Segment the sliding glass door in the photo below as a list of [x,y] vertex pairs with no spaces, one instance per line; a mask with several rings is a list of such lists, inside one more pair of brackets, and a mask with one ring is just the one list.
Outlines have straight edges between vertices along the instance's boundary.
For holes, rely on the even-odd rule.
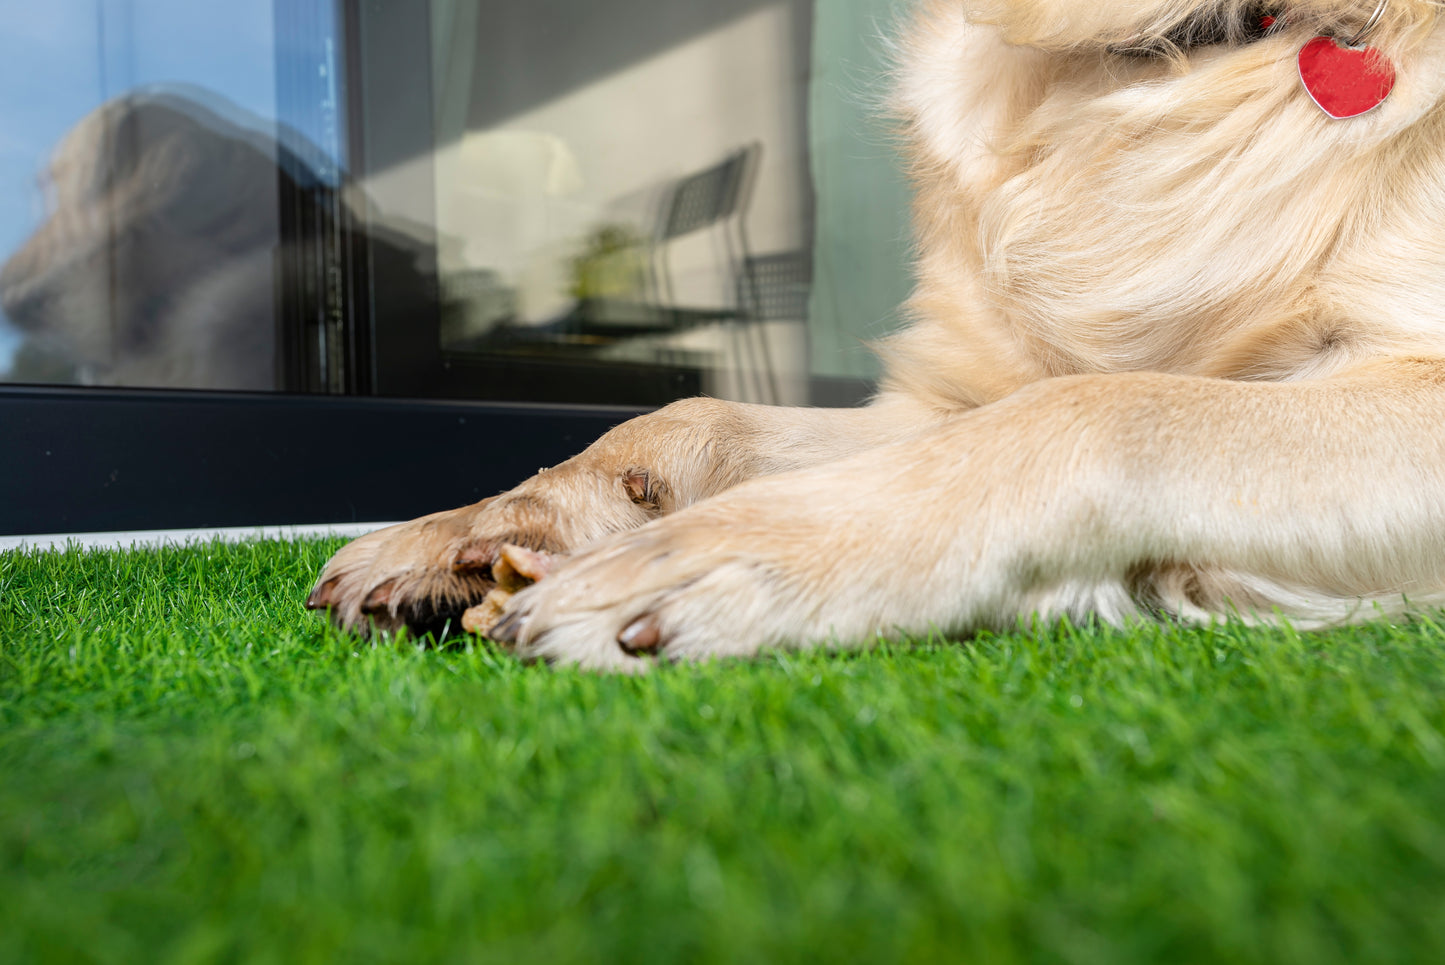
[[[906,283],[903,195],[885,123],[867,116],[885,74],[877,29],[891,5],[852,0],[815,10],[812,0],[531,0],[527,3],[236,0],[223,6],[171,0],[58,0],[11,13],[0,27],[0,83],[34,93],[0,107],[0,444],[13,458],[0,477],[0,533],[383,519],[478,498],[571,451],[626,413],[699,392],[752,402],[856,404],[877,370],[865,342],[890,330]],[[187,499],[161,498],[160,466]]]

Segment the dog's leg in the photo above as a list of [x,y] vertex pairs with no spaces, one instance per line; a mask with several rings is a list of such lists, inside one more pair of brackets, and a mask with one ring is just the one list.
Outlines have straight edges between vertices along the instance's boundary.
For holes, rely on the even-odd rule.
[[506,543],[557,553],[571,552],[609,534],[631,529],[720,492],[746,479],[816,464],[891,441],[926,424],[932,415],[901,398],[887,398],[861,409],[779,408],[696,398],[679,402],[616,427],[579,455],[520,484],[515,489],[468,507],[439,513],[377,531],[345,545],[326,565],[306,604],[312,609],[328,609],[336,623],[349,628],[437,628],[481,600],[494,585],[491,568]]
[[1117,622],[1159,604],[1163,588],[1183,586],[1184,609],[1207,613],[1276,605],[1347,618],[1362,600],[1438,595],[1445,576],[1445,360],[1395,360],[1316,382],[1262,384],[1154,374],[1077,376],[1036,383],[988,406],[950,417],[916,439],[869,451],[814,469],[754,480],[637,531],[603,541],[517,595],[496,635],[515,643],[520,655],[603,668],[644,670],[638,653],[685,659],[750,654],[767,645],[855,644],[875,636],[1013,625],[1021,615],[1095,614]]

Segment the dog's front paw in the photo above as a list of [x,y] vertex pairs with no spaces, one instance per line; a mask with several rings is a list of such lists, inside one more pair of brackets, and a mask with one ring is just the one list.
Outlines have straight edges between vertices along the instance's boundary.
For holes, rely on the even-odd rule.
[[[307,608],[325,610],[340,627],[354,630],[411,628],[417,632],[438,631],[445,627],[487,629],[493,620],[482,610],[462,619],[498,589],[498,567],[507,546],[515,552],[505,567],[532,580],[540,577],[552,564],[551,557],[588,544],[601,535],[640,526],[659,511],[653,501],[661,484],[644,469],[618,471],[570,465],[543,472],[508,492],[464,508],[431,515],[370,533],[341,548],[325,567],[306,602]],[[538,551],[548,558],[523,559],[526,550]]]
[[765,526],[726,525],[715,512],[687,512],[612,539],[566,561],[545,580],[518,592],[492,636],[515,647],[519,657],[605,670],[641,673],[656,660],[691,660],[752,655],[765,647],[803,645],[829,639],[858,640],[875,628],[867,616],[834,599],[832,577],[813,555],[816,543],[784,526],[770,533]]
[[559,519],[549,502],[532,495],[509,493],[457,510],[439,513],[379,530],[348,543],[329,560],[305,603],[309,609],[326,610],[336,625],[355,631],[392,630],[406,626],[419,633],[467,629],[486,631],[495,620],[483,614],[482,603],[507,596],[526,580],[538,579],[576,538],[578,526]]
[[526,537],[487,525],[492,499],[475,506],[437,514],[378,530],[345,545],[329,560],[306,601],[307,608],[326,610],[340,627],[364,632],[370,629],[391,630],[406,625],[419,632],[440,631],[448,622],[459,628],[461,614],[495,587],[492,569],[504,544]]

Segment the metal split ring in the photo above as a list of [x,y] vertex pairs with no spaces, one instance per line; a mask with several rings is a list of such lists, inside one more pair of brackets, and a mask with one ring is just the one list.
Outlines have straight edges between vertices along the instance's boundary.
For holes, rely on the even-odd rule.
[[1348,47],[1357,47],[1371,33],[1381,20],[1388,4],[1388,0],[1378,0],[1377,6],[1366,22],[1355,35],[1345,42]]

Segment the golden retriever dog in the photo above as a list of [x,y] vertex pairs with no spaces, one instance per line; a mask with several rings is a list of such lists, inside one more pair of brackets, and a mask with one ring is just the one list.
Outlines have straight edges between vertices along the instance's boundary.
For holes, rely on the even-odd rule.
[[[896,91],[915,185],[916,283],[907,328],[880,346],[887,370],[875,402],[859,410],[781,409],[698,399],[682,401],[617,427],[578,456],[480,504],[384,529],[347,545],[328,563],[308,601],[344,626],[389,628],[456,614],[488,593],[505,543],[564,554],[547,577],[513,595],[492,635],[526,658],[620,670],[783,647],[864,645],[881,637],[961,633],[1036,616],[1276,620],[1314,627],[1445,602],[1445,35],[1429,0],[1286,0],[1273,9],[1238,0],[925,0],[902,41]],[[1362,47],[1372,75],[1343,78],[1348,88],[1394,69],[1394,88],[1375,108],[1344,119],[1327,115],[1301,77],[1300,53],[1316,36]]]

